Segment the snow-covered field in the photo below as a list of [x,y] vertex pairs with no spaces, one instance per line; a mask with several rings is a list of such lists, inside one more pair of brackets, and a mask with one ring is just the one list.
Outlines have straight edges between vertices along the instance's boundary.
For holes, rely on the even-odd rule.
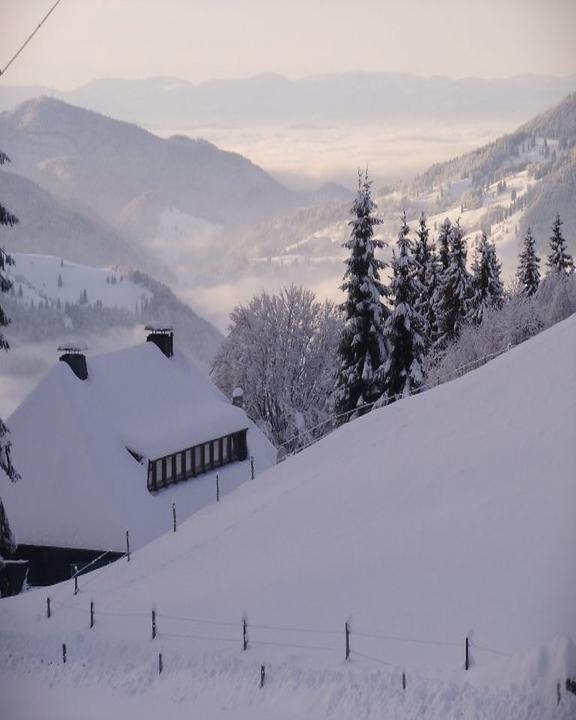
[[37,304],[46,300],[50,302],[77,303],[85,290],[89,305],[101,303],[103,307],[115,307],[135,311],[143,301],[150,298],[151,294],[147,289],[124,278],[121,272],[113,269],[94,267],[47,255],[18,253],[12,253],[16,265],[8,267],[8,273],[14,284],[14,289],[18,296],[20,285],[22,289],[22,298],[24,302]]
[[[74,597],[72,583],[32,592],[0,603],[0,698],[10,717],[154,717],[251,718],[361,719],[391,718],[533,720],[576,717],[576,697],[563,691],[566,678],[576,676],[576,576],[572,554],[576,537],[573,445],[576,434],[576,315],[465,377],[364,416],[195,515],[180,527],[122,561],[80,579],[80,593]],[[351,658],[345,662],[344,622],[350,622]],[[471,641],[471,670],[463,670],[465,637]],[[248,649],[242,652],[242,613],[246,613]],[[151,639],[151,610],[156,609],[157,638]],[[89,602],[94,601],[95,627],[89,630]],[[260,664],[266,665],[266,683],[260,690]],[[51,597],[52,617],[46,618],[46,595]],[[62,664],[62,642],[67,646],[67,664]],[[401,672],[407,676],[407,689],[402,691]],[[562,685],[560,705],[556,696],[558,681]],[[164,671],[158,676],[159,652]]]

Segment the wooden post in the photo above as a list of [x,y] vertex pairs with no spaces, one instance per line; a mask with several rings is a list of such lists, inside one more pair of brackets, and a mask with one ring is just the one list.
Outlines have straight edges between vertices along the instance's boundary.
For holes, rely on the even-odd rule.
[[90,628],[92,629],[94,626],[94,603],[92,600],[90,603]]
[[254,457],[252,456],[250,457],[251,473],[251,479],[254,480],[255,476]]
[[345,644],[346,648],[345,653],[345,659],[349,661],[350,655],[350,626],[348,621],[346,621],[345,626]]
[[126,549],[127,561],[130,562],[130,545],[129,536],[129,532],[127,529],[126,534]]
[[557,705],[559,705],[561,701],[561,685],[559,681],[557,684]]
[[50,618],[51,616],[51,610],[50,597],[47,597],[47,618]]
[[466,637],[465,644],[465,670],[468,671],[470,666],[469,645],[469,639],[470,638]]
[[402,677],[402,689],[405,690],[406,690],[406,674],[403,670]]
[[64,642],[62,645],[62,655],[63,663],[66,664],[67,656],[67,650],[66,645]]
[[78,579],[76,574],[74,577],[74,595],[77,595],[78,593]]
[[242,620],[243,630],[243,651],[246,651],[248,647],[247,620],[247,619],[246,615],[244,615]]
[[163,662],[162,653],[159,653],[158,660],[158,667],[159,675],[162,673],[163,669]]
[[261,690],[264,686],[265,682],[265,665],[263,664],[261,665],[260,674],[260,686]]
[[219,475],[217,472],[216,477],[216,501],[219,502],[220,500],[219,480]]
[[155,639],[157,634],[156,619],[156,611],[152,609],[152,639]]
[[176,510],[176,508],[175,503],[172,503],[173,526],[173,532],[175,533],[177,529]]

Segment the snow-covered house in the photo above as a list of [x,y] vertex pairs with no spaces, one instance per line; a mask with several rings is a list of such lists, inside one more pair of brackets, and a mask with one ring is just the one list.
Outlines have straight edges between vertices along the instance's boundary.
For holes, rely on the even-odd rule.
[[174,510],[178,524],[208,502],[216,501],[216,475],[222,496],[267,467],[275,463],[277,451],[243,411],[241,395],[237,394],[231,403],[186,356],[174,349],[171,328],[150,325],[146,344],[87,358],[81,345],[62,348],[63,354],[53,368],[9,418],[14,464],[22,477],[17,483],[2,481],[0,493],[19,546],[16,556],[30,560],[32,584],[47,584],[70,577],[71,569],[83,565],[107,550],[111,559],[125,551],[127,530],[131,549],[136,549],[173,528]]

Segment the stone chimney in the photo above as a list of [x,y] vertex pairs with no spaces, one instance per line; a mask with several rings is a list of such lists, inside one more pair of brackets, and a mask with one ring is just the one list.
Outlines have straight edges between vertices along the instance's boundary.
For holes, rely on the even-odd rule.
[[81,380],[86,380],[88,377],[88,373],[85,352],[88,349],[86,343],[80,342],[76,342],[72,343],[68,343],[59,347],[58,346],[58,351],[63,353],[59,359],[69,365],[69,366],[77,377]]
[[160,350],[169,358],[173,356],[173,339],[174,335],[172,325],[165,323],[153,322],[146,325],[145,329],[148,333],[146,340],[157,345]]
[[237,387],[233,390],[232,397],[232,404],[237,407],[244,408],[244,392],[241,387]]

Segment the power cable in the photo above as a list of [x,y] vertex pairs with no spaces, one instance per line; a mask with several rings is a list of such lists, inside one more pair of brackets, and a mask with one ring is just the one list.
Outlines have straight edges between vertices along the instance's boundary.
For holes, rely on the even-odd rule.
[[27,38],[17,51],[8,62],[4,68],[0,70],[0,77],[4,75],[6,71],[12,64],[32,39],[55,9],[60,4],[61,0],[56,0],[56,1],[45,15],[37,26]]

